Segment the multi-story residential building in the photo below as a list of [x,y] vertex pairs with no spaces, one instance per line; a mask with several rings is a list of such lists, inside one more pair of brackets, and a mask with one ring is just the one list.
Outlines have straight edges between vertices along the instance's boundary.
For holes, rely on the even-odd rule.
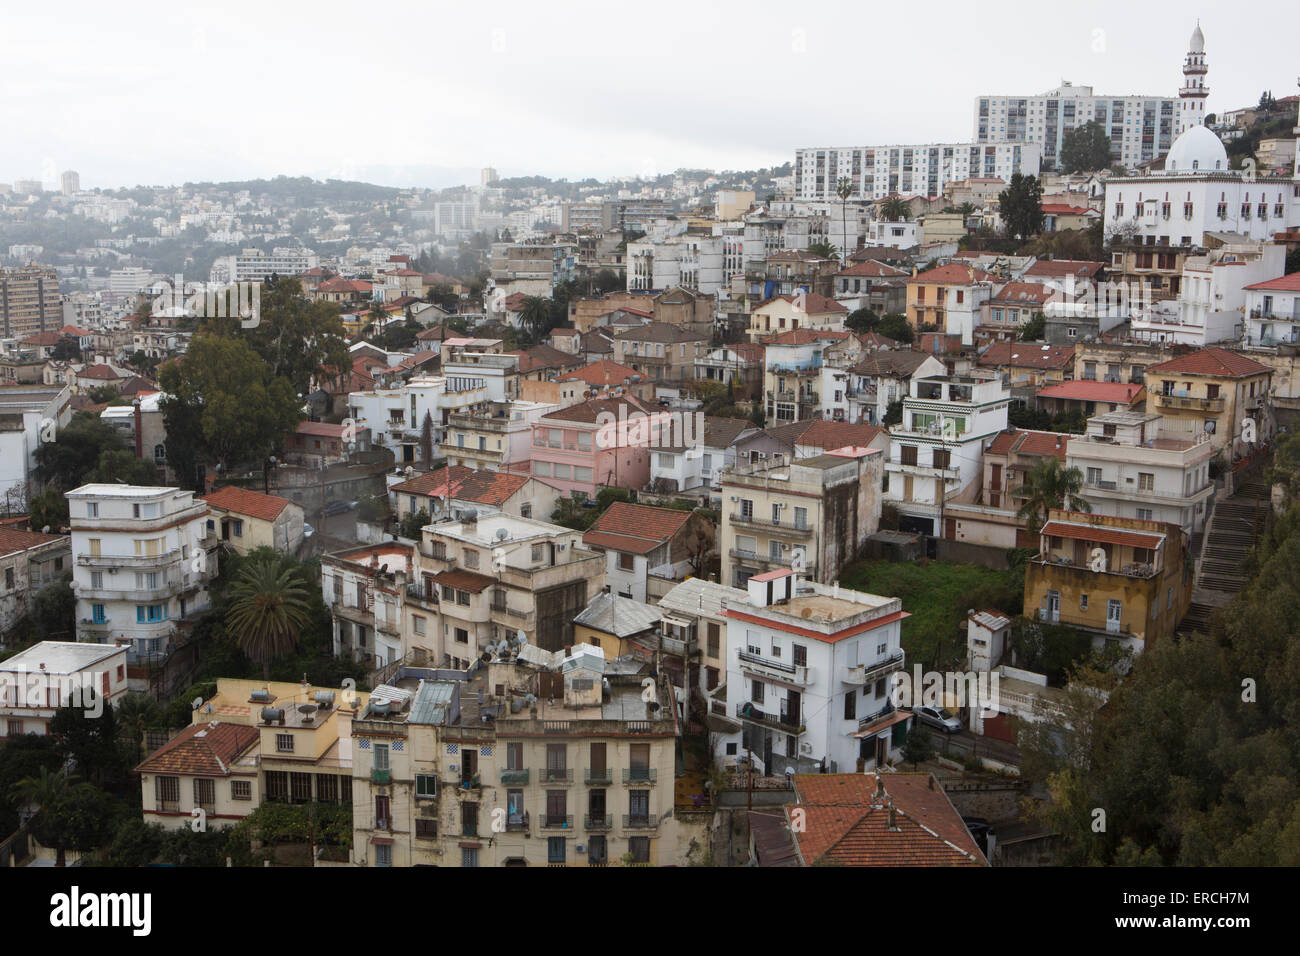
[[699,569],[714,547],[715,532],[711,521],[700,513],[625,502],[614,502],[584,534],[582,540],[585,548],[605,556],[605,580],[611,593],[643,603],[654,603],[672,587],[672,583]]
[[211,512],[207,520],[207,529],[218,536],[222,543],[242,556],[257,548],[266,547],[288,554],[296,554],[304,541],[304,513],[302,507],[289,499],[235,486],[225,486],[202,497]]
[[846,407],[845,421],[879,426],[884,421],[890,406],[908,394],[910,381],[914,378],[928,378],[946,374],[946,365],[932,355],[911,349],[872,349],[863,352],[855,363],[847,369],[845,397]]
[[166,487],[87,484],[67,493],[75,563],[73,585],[76,596],[77,640],[121,643],[127,645],[132,690],[171,690],[170,685],[185,677],[191,655],[185,654],[171,662],[168,656],[184,647],[196,617],[210,606],[209,584],[216,574],[217,535],[207,528],[208,508],[189,491]]
[[[786,341],[780,337],[787,332],[803,331],[822,332],[843,332],[848,310],[838,302],[817,293],[779,294],[756,305],[751,313],[747,332],[752,343],[780,344]],[[796,341],[788,344],[800,344]]]
[[829,297],[833,290],[833,278],[839,273],[841,262],[836,258],[830,258],[801,249],[787,249],[765,256],[761,270],[747,270],[746,281],[750,283],[761,283],[761,289],[753,289],[752,293],[764,300],[769,300],[779,295],[794,296],[801,293]]
[[[821,417],[822,400],[819,389],[825,350],[838,340],[806,327],[772,336],[765,346],[763,395],[766,420],[775,425]],[[774,321],[769,313],[766,321]],[[798,321],[799,315],[791,320]]]
[[716,382],[740,386],[761,380],[763,372],[764,345],[751,344],[727,345],[708,350],[697,359],[694,377],[698,380]]
[[37,469],[36,451],[44,442],[55,440],[58,429],[67,424],[72,414],[70,389],[65,386],[46,387],[39,384],[0,384],[0,418],[5,424],[0,430],[0,493],[26,491],[30,488]]
[[460,520],[425,526],[420,552],[420,592],[427,598],[436,596],[439,619],[431,647],[436,659],[461,660],[466,667],[488,644],[524,633],[529,642],[554,651],[572,643],[572,619],[605,584],[605,556],[584,548],[581,532],[540,521],[501,514],[482,515],[465,511]]
[[1178,524],[1189,537],[1202,528],[1215,487],[1208,470],[1213,449],[1207,435],[1193,440],[1160,437],[1161,416],[1152,413],[1112,412],[1089,419],[1086,435],[1069,440],[1066,464],[1079,470],[1086,480],[1081,492],[1095,513]]
[[1049,301],[1062,298],[1062,293],[1044,284],[1029,282],[1009,282],[994,289],[993,294],[982,304],[975,334],[977,339],[988,340],[1011,341],[1019,338],[1023,326],[1033,319],[1035,315],[1044,313]]
[[1275,424],[1268,394],[1272,371],[1270,367],[1238,353],[1218,347],[1209,347],[1148,367],[1145,371],[1145,386],[1149,408],[1163,417],[1161,429],[1167,437],[1194,441],[1207,432],[1215,453],[1224,449],[1231,460],[1252,452],[1272,436]]
[[499,294],[503,297],[516,293],[549,297],[558,284],[570,280],[575,277],[576,243],[544,242],[494,243],[491,252],[491,283],[487,295],[491,296]]
[[52,267],[32,265],[16,269],[0,268],[0,330],[4,337],[23,336],[40,332],[56,330],[63,326],[63,308],[57,273]]
[[117,645],[53,641],[42,641],[9,657],[0,664],[0,717],[7,737],[12,738],[27,734],[48,735],[50,723],[58,709],[71,703],[90,712],[97,707],[115,707],[128,692],[127,649]]
[[813,580],[833,582],[869,536],[878,530],[882,504],[880,491],[883,454],[872,448],[842,448],[835,452],[793,460],[778,458],[738,464],[722,474],[722,523],[719,544],[722,583],[744,588],[750,578],[772,568],[795,566]]
[[190,829],[197,821],[205,828],[217,829],[232,826],[251,814],[261,804],[262,796],[258,768],[260,734],[256,726],[220,720],[193,723],[152,753],[133,770],[140,775],[143,821],[170,830]]
[[489,402],[467,409],[448,412],[440,452],[450,463],[475,468],[504,469],[526,462],[530,456],[533,426],[545,415],[560,408],[557,403],[515,400],[507,402]]
[[377,669],[404,658],[405,649],[403,645],[404,607],[408,589],[417,583],[414,548],[408,543],[395,541],[349,549],[321,556],[322,598],[332,617],[333,651],[335,655],[369,663]]
[[1109,96],[1094,94],[1093,87],[1063,83],[1061,87],[1033,96],[980,96],[975,99],[974,132],[977,143],[1018,139],[1041,147],[1043,167],[1052,168],[1058,164],[1065,135],[1072,129],[1090,122],[1097,122],[1107,130],[1111,144],[1112,162],[1131,168],[1166,153],[1180,130],[1176,129],[1178,100],[1173,97],[1127,95]]
[[688,661],[687,687],[705,693],[711,692],[723,682],[728,667],[726,604],[747,601],[748,591],[697,578],[690,578],[677,584],[660,599],[658,607],[662,615],[667,634],[686,645]]
[[837,200],[837,182],[847,178],[853,186],[852,200],[878,200],[892,195],[940,197],[946,184],[975,177],[996,177],[1009,181],[1013,174],[1038,175],[1043,157],[1042,146],[1026,139],[1015,141],[999,136],[986,136],[982,143],[954,143],[838,148],[805,148],[796,150],[794,163],[795,197],[802,200]]
[[285,460],[291,463],[319,468],[344,462],[355,452],[369,451],[370,433],[368,428],[318,422],[305,421],[300,423],[284,439]]
[[841,304],[850,303],[853,310],[864,308],[869,309],[878,315],[904,313],[906,308],[906,281],[910,274],[904,270],[879,261],[855,262],[834,275],[835,295]]
[[1300,342],[1300,272],[1246,285],[1244,342],[1248,345],[1273,346],[1279,344]]
[[949,263],[915,275],[907,281],[907,321],[915,329],[920,330],[924,325],[955,336],[960,334],[962,345],[974,344],[974,328],[978,325],[983,304],[994,296],[994,276],[981,270],[960,263]]
[[684,287],[706,295],[716,295],[722,288],[724,277],[724,238],[681,235],[661,239],[644,238],[628,244],[626,278],[628,292],[662,291],[674,287]]
[[751,420],[704,416],[703,436],[691,435],[689,444],[684,438],[668,444],[662,444],[652,452],[650,486],[652,490],[667,492],[687,492],[713,488],[721,471],[736,461],[735,445],[745,437],[757,433],[759,429]]
[[651,322],[616,333],[614,342],[615,361],[650,379],[666,383],[692,380],[695,373],[695,365],[708,349],[710,335],[659,322]]
[[211,280],[221,282],[264,282],[273,276],[296,276],[320,265],[319,257],[304,250],[275,248],[270,255],[256,249],[244,249],[240,254],[224,257],[216,262],[212,268]]
[[[69,540],[66,536],[32,532],[18,527],[0,526],[0,645],[4,644],[3,637],[30,609],[34,596],[71,566]],[[14,504],[26,501],[25,492]]]
[[439,865],[448,866],[604,866],[615,860],[652,865],[681,863],[689,846],[686,825],[674,799],[676,745],[682,730],[678,708],[664,677],[648,680],[639,670],[618,669],[597,648],[581,644],[566,654],[550,654],[528,647],[518,660],[495,655],[490,663],[454,681],[427,676],[411,691],[385,686],[372,695],[370,708],[352,724],[355,745],[353,863],[369,866]]
[[1152,640],[1171,637],[1190,603],[1193,569],[1187,558],[1186,536],[1178,525],[1138,519],[1051,509],[1040,533],[1039,551],[1026,566],[1024,613],[1047,623],[1067,625],[1093,635],[1096,648],[1111,643],[1139,653]]
[[672,446],[675,436],[683,434],[681,417],[656,406],[649,406],[629,396],[623,395],[610,398],[594,399],[543,415],[533,429],[532,474],[560,488],[565,494],[594,496],[600,487],[644,488],[650,479],[650,456],[654,447]]
[[729,764],[747,755],[768,774],[880,768],[898,754],[913,715],[894,709],[889,692],[890,675],[904,667],[900,622],[908,616],[899,600],[805,581],[791,568],[778,568],[748,580],[746,602],[724,600],[727,622],[727,698],[724,714],[716,700],[707,722],[718,739],[717,760]]
[[1000,382],[963,377],[912,379],[910,395],[903,399],[902,423],[890,428],[891,445],[886,468],[885,500],[899,509],[899,529],[930,535],[953,537],[956,531],[943,510],[948,499],[969,500],[978,484],[984,443],[1006,428],[1010,394]]

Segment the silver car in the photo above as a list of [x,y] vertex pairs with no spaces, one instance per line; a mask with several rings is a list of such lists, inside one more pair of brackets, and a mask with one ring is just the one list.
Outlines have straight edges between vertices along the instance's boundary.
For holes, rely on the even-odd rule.
[[939,729],[947,733],[959,733],[963,728],[961,721],[947,710],[925,706],[918,706],[913,711],[919,721]]

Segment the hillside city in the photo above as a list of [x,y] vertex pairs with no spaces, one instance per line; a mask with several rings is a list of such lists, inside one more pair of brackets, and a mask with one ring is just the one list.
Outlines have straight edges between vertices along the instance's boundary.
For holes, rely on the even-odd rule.
[[83,190],[77,170],[0,184],[0,865],[17,867],[1248,866],[1300,865],[1299,616],[1300,494],[1300,97],[1263,91],[1255,103],[1211,103],[1212,33],[1183,22],[1148,53],[1169,63],[1161,95],[1111,95],[1105,73],[1041,93],[976,92],[967,127],[944,143],[795,147],[779,167],[573,181],[481,171],[479,182],[443,190],[295,177]]

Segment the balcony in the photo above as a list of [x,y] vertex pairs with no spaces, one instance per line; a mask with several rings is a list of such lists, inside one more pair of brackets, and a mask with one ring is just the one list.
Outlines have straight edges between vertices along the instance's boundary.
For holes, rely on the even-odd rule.
[[905,656],[904,651],[900,650],[884,660],[872,665],[863,664],[843,668],[842,682],[851,685],[864,685],[875,681],[902,667]]
[[658,825],[658,816],[649,814],[625,814],[623,817],[623,827],[626,829],[655,829]]
[[741,669],[764,677],[801,684],[811,683],[812,672],[809,667],[786,662],[779,659],[765,657],[746,650],[738,649],[737,654]]
[[613,774],[611,769],[587,769],[584,774],[584,780],[587,785],[598,786],[607,786],[612,784],[613,780]]
[[1199,398],[1182,395],[1168,395],[1161,393],[1156,393],[1155,400],[1158,407],[1213,413],[1220,413],[1224,411],[1225,405],[1225,398]]
[[391,769],[372,769],[370,777],[372,783],[382,785],[387,785],[391,783]]
[[613,815],[584,815],[584,828],[588,831],[604,831],[611,830],[614,824]]
[[624,785],[633,785],[649,783],[654,784],[657,780],[657,768],[625,768],[622,773],[622,777]]
[[545,768],[539,770],[538,782],[544,784],[571,784],[573,781],[573,773],[572,769],[560,768]]
[[573,830],[574,815],[559,815],[543,814],[539,821],[539,828],[545,830]]
[[500,781],[502,785],[527,785],[530,778],[530,770],[526,768],[522,769],[515,768],[515,769],[502,768],[500,771]]
[[800,526],[792,521],[782,522],[778,520],[760,518],[752,514],[747,515],[741,512],[734,512],[730,515],[732,523],[751,527],[765,531],[806,538],[811,536],[815,530],[806,524]]
[[802,726],[797,715],[793,715],[783,710],[779,715],[765,712],[757,708],[749,701],[737,702],[735,707],[736,715],[739,719],[768,726],[786,733],[800,733]]

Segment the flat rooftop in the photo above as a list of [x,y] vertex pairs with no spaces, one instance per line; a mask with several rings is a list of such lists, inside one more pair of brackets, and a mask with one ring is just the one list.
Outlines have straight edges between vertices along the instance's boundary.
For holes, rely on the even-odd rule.
[[859,600],[851,600],[841,597],[819,594],[797,596],[783,603],[772,605],[774,609],[782,610],[791,615],[803,618],[805,610],[809,612],[808,617],[815,620],[832,621],[844,619],[861,613],[865,610],[883,607],[895,599],[870,594],[863,592],[854,592]]
[[9,658],[0,665],[0,670],[7,671],[45,672],[55,674],[67,674],[74,673],[107,659],[127,648],[110,645],[75,642],[44,641]]

